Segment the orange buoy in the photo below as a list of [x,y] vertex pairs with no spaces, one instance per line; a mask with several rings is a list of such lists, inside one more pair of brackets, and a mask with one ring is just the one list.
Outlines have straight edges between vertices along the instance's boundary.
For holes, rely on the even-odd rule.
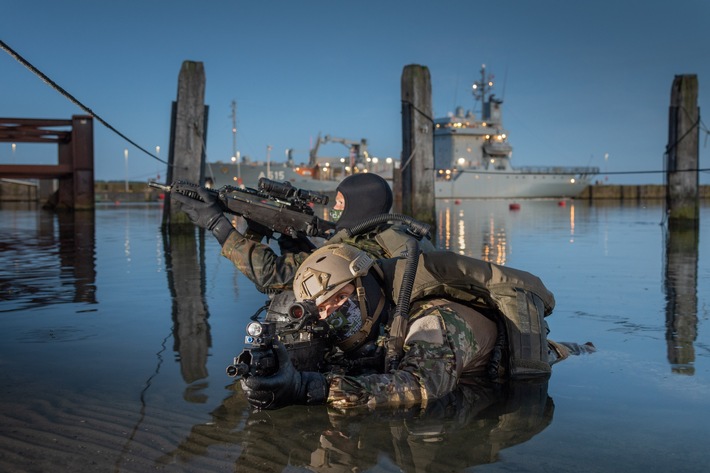
[[566,202],[563,200],[558,202],[558,206],[559,206],[563,207],[566,206]]

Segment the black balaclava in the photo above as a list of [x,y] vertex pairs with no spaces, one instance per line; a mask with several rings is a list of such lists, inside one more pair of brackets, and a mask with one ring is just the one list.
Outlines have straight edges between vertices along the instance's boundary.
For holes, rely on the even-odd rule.
[[385,179],[378,175],[371,173],[358,173],[347,177],[339,184],[336,190],[343,194],[345,201],[345,208],[336,223],[337,229],[351,228],[366,219],[382,214],[389,213],[393,202],[393,194],[390,186]]

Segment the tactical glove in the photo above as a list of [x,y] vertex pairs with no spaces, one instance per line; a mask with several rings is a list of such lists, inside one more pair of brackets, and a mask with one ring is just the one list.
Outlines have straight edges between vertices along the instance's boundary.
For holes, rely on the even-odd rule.
[[304,235],[299,235],[295,238],[291,237],[292,236],[281,234],[277,240],[281,255],[284,255],[290,253],[298,253],[303,252],[312,253],[317,247]]
[[312,372],[301,372],[295,369],[289,358],[287,350],[281,342],[275,340],[274,347],[277,357],[279,370],[271,376],[246,376],[241,379],[241,385],[247,396],[248,402],[257,409],[277,409],[295,404],[323,404],[327,401],[328,387],[327,381],[322,373]]
[[[201,187],[187,184],[178,183],[173,185],[171,196],[172,200],[180,203],[182,211],[186,213],[189,218],[195,225],[205,229],[211,231],[222,246],[229,235],[234,229],[229,221],[224,215],[223,210],[215,194]],[[197,194],[198,198],[192,198],[180,192],[183,189]]]

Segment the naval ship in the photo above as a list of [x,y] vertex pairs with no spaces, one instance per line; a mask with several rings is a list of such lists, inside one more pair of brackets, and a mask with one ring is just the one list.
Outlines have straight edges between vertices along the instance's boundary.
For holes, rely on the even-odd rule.
[[508,133],[502,122],[502,101],[489,92],[494,84],[491,75],[486,75],[486,69],[484,64],[481,69],[481,79],[472,85],[473,95],[481,106],[480,117],[458,106],[455,112],[444,118],[434,120],[435,196],[440,199],[465,198],[572,198],[578,195],[600,171],[598,167],[529,166],[516,168],[511,164],[512,147],[508,140]]

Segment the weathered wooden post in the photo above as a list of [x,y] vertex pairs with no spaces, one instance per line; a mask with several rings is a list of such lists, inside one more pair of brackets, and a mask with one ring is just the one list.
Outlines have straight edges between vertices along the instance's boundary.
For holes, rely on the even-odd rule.
[[402,131],[403,141],[401,163],[398,177],[395,181],[395,189],[401,189],[401,213],[411,216],[434,227],[435,223],[434,166],[433,143],[433,127],[430,72],[426,66],[408,65],[404,68],[401,80],[402,120]]
[[[208,314],[203,292],[206,276],[204,249],[205,243],[205,232],[201,229],[196,233],[196,228],[178,205],[172,206],[170,198],[166,195],[163,219],[163,239],[168,282],[172,294],[175,347],[180,357],[181,372],[185,381],[189,383],[207,376],[206,362],[210,340],[209,325],[207,321]],[[167,182],[171,183],[178,179],[204,185],[203,173],[206,150],[206,136],[208,107],[204,105],[205,77],[203,62],[184,61],[179,75],[177,97],[172,107],[170,144],[168,161]]]
[[[206,136],[208,107],[204,106],[205,83],[205,74],[202,62],[184,61],[181,68],[178,81],[177,100],[173,102],[171,122],[171,132],[167,176],[167,182],[171,183],[176,180],[184,180],[195,183],[203,184],[203,172],[206,149]],[[170,199],[166,197],[163,218],[163,225],[169,224],[170,226],[188,224],[192,227],[192,224],[184,213],[170,205]]]
[[699,206],[698,197],[699,177],[698,172],[699,154],[698,139],[699,109],[697,105],[698,89],[697,75],[690,75],[676,75],[672,86],[669,116],[669,137],[666,154],[667,163],[666,167],[667,173],[667,210],[670,225],[686,227],[697,227],[699,223]]
[[665,281],[667,305],[666,314],[668,357],[674,372],[693,375],[695,362],[694,344],[697,334],[697,269],[699,234],[699,132],[698,84],[697,75],[676,75],[672,86],[669,116],[669,138],[667,148],[667,183],[666,190],[668,221],[668,232],[666,236],[666,274]]

